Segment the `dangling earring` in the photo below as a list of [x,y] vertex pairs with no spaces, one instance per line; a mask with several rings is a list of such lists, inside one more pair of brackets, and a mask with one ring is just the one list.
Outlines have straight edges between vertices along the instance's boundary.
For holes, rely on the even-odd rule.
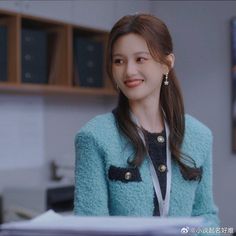
[[120,90],[118,84],[116,82],[116,87],[118,91]]
[[164,77],[164,85],[167,86],[168,86],[169,83],[168,78],[168,73],[167,73],[163,75]]

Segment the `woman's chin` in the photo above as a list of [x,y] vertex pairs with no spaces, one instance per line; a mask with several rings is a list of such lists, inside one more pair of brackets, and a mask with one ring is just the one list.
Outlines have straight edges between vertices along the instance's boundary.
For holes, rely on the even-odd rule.
[[127,100],[134,101],[139,101],[145,98],[146,96],[142,93],[128,93],[124,95],[129,99]]

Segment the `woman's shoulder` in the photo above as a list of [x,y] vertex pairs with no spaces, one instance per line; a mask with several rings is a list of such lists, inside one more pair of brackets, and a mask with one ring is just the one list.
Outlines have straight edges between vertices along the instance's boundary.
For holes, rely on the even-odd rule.
[[183,147],[193,151],[194,150],[200,152],[208,152],[212,147],[213,138],[212,131],[203,123],[196,118],[190,115],[186,114],[185,117],[185,131],[183,143]]
[[113,115],[110,111],[109,113],[107,113],[99,115],[96,116],[87,122],[80,130],[83,131],[88,130],[86,131],[101,129],[109,128],[115,124],[115,120]]
[[184,139],[182,145],[182,152],[192,157],[195,161],[197,165],[197,166],[201,166],[206,158],[208,157],[208,155],[212,149],[212,144],[213,138],[211,130],[203,123],[194,117],[190,115],[186,114],[185,117],[185,128]]
[[207,126],[196,118],[188,114],[185,114],[185,133],[186,133],[192,136],[196,136],[196,135],[204,140],[208,139],[212,139],[212,132],[208,126]]
[[114,135],[114,133],[116,129],[116,123],[115,118],[112,112],[108,112],[110,113],[107,113],[95,116],[95,117],[90,120],[83,126],[81,128],[77,133],[76,136],[84,135],[88,136],[92,136],[96,138],[101,139],[105,138],[105,136],[112,136],[112,132]]

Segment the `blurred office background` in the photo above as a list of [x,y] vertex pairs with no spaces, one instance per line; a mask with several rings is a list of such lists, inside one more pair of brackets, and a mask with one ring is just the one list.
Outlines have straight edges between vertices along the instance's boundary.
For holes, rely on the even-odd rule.
[[[236,1],[159,1],[137,0],[86,0],[68,1],[0,1],[0,9],[37,16],[109,31],[114,23],[123,15],[138,12],[144,12],[151,13],[161,18],[168,26],[173,38],[176,61],[175,68],[183,90],[186,108],[186,112],[198,118],[212,130],[214,135],[213,167],[214,171],[214,195],[216,203],[219,207],[222,226],[236,228],[236,209],[235,205],[236,193],[235,183],[236,179],[236,156],[232,151],[231,96],[231,59],[230,20],[236,16]],[[41,185],[50,180],[50,170],[49,165],[52,160],[65,166],[74,166],[74,136],[81,126],[94,116],[111,110],[116,104],[116,97],[80,95],[48,95],[4,93],[0,90],[0,193],[7,187],[17,185]],[[67,182],[73,181],[68,177]]]

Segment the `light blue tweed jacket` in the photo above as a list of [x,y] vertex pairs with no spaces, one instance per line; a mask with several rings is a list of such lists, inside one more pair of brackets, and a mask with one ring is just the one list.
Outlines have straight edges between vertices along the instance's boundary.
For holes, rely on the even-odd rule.
[[[140,180],[127,182],[118,181],[110,178],[109,173],[110,166],[117,167],[117,171],[128,168],[127,160],[134,152],[133,148],[128,141],[119,131],[113,113],[109,113],[97,116],[87,123],[78,133],[75,138],[76,158],[74,211],[76,215],[96,216],[105,216],[109,215],[118,216],[152,216],[154,209],[154,190],[147,157],[139,169]],[[201,181],[188,181],[184,179],[176,163],[172,160],[172,174],[170,200],[169,216],[180,216],[184,217],[193,216],[203,216],[211,222],[211,226],[217,226],[219,222],[217,214],[218,210],[213,201],[212,186],[212,136],[211,132],[207,127],[191,116],[185,114],[185,134],[182,148],[182,152],[190,156],[195,160],[197,167],[203,167],[203,173]]]

